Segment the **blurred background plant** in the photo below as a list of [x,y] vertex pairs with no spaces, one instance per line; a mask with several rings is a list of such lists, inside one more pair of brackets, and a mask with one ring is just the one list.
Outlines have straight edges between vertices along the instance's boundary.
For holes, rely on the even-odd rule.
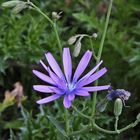
[[[55,104],[51,103],[40,107],[36,104],[36,99],[40,98],[32,89],[32,85],[36,81],[31,72],[33,68],[39,69],[41,68],[34,64],[38,64],[40,59],[44,59],[43,56],[44,52],[51,51],[58,60],[60,60],[59,52],[55,35],[50,26],[41,15],[32,10],[24,10],[17,14],[13,14],[9,9],[4,9],[0,6],[0,88],[0,97],[1,103],[4,99],[4,92],[9,88],[11,92],[14,89],[13,84],[18,81],[21,81],[23,87],[25,96],[27,96],[27,100],[23,103],[23,107],[19,110],[15,104],[14,101],[4,108],[0,115],[0,139],[5,140],[9,139],[12,140],[18,139],[25,140],[38,140],[46,138],[53,140],[66,139],[64,128],[64,121],[65,117],[63,113],[64,111],[63,107],[59,106],[57,102]],[[104,64],[108,69],[108,75],[103,79],[100,82],[108,81],[115,88],[124,88],[131,91],[132,95],[130,99],[126,104],[130,105],[130,108],[124,108],[120,123],[119,128],[130,122],[135,120],[135,118],[139,111],[140,105],[140,88],[139,84],[140,78],[140,0],[118,1],[114,1],[114,2],[109,26],[104,47],[102,59],[104,60]],[[61,12],[62,10],[61,17],[58,22],[59,28],[59,32],[63,46],[68,46],[67,42],[70,37],[79,34],[87,34],[92,35],[93,33],[97,33],[98,37],[92,41],[96,53],[99,46],[104,25],[106,13],[108,8],[108,0],[67,0],[61,1],[53,0],[49,1],[43,0],[31,0],[37,5],[46,13],[51,17],[52,11]],[[122,139],[135,140],[139,140],[140,134],[138,126],[119,135],[113,136],[94,131],[95,132],[83,133],[83,134],[72,139],[81,139],[85,140],[90,139],[104,139],[117,140]],[[101,114],[97,112],[98,117],[97,121],[101,126],[110,129],[114,126],[111,125],[114,121],[112,110],[112,102],[110,102],[105,113]],[[86,119],[80,117],[76,112],[71,109],[69,118],[71,123],[70,124],[72,130],[77,130],[81,128],[83,124],[86,124]],[[80,99],[74,104],[87,114],[90,112],[91,108],[86,108],[85,104],[92,104],[86,99]],[[81,53],[88,49],[89,49],[89,41],[86,37],[82,39]],[[106,91],[104,94],[100,94],[99,99],[100,102],[106,95]],[[75,66],[80,58],[78,55],[74,60]],[[74,50],[75,45],[71,45],[71,50]],[[6,0],[1,0],[0,3],[1,4]],[[92,65],[95,65],[94,60]]]

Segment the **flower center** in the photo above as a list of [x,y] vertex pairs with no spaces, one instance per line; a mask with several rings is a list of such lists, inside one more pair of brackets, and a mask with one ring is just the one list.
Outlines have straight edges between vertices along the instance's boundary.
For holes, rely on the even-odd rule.
[[69,83],[67,84],[68,90],[69,92],[73,91],[75,88],[76,87],[75,84],[71,83]]

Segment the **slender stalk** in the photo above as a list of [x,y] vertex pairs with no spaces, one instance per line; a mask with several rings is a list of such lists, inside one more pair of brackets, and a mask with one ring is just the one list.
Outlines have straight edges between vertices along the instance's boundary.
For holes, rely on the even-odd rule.
[[73,109],[80,115],[85,118],[90,119],[90,116],[88,116],[79,111],[74,105],[72,105]]
[[38,12],[48,20],[53,27],[53,22],[45,13],[41,11],[41,9],[36,6],[36,5],[31,2],[29,2],[27,3],[31,6]]
[[62,55],[62,47],[59,36],[57,29],[56,22],[52,22],[54,21],[50,19],[45,13],[40,10],[40,8],[39,8],[34,4],[32,2],[29,2],[27,3],[31,6],[38,12],[48,20],[46,21],[50,21],[49,22],[52,26],[54,30],[58,44],[60,52],[61,57]]
[[120,133],[127,130],[127,129],[135,127],[139,122],[136,120],[135,122],[130,124],[123,128],[117,131],[121,132]]
[[59,36],[57,29],[57,26],[55,21],[53,24],[55,35],[56,33],[56,38],[58,43],[59,49],[61,55],[62,57],[62,47]]
[[[98,53],[96,63],[97,64],[100,62],[103,49],[105,39],[106,35],[109,22],[111,12],[113,0],[110,0],[110,2],[107,14],[105,25],[103,33],[101,40],[101,43],[100,44]],[[93,119],[95,115],[96,101],[97,97],[97,93],[96,91],[93,95],[92,104],[93,104],[92,108],[92,112],[91,116]],[[98,80],[96,80],[95,85],[96,86],[98,86]]]
[[119,134],[115,131],[112,131],[104,129],[100,127],[96,124],[94,124],[94,129],[95,129],[101,132],[108,134]]
[[[107,134],[118,134],[123,132],[127,130],[136,126],[139,122],[136,120],[135,122],[130,124],[125,127],[120,129],[121,130],[113,131],[107,130],[102,128],[93,122],[94,129]],[[75,136],[85,132],[88,132],[92,130],[92,125],[88,125],[90,126],[84,126],[86,127],[78,131],[73,132],[69,134],[70,138],[71,136]]]
[[66,131],[68,135],[70,131],[69,122],[68,115],[68,111],[69,110],[65,109],[65,115],[66,127]]
[[94,59],[97,60],[97,57],[94,50],[92,39],[94,37],[89,36],[90,44],[93,54]]
[[115,126],[115,131],[118,132],[118,121],[119,119],[117,115],[115,118],[115,123],[114,128]]
[[86,127],[78,131],[75,131],[69,134],[68,136],[70,137],[78,135],[85,132],[90,131],[91,127],[92,126],[86,126]]

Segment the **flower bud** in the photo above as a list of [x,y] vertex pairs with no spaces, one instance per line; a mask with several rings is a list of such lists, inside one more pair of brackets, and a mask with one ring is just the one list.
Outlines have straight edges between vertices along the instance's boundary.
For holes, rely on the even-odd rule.
[[98,37],[97,33],[94,33],[91,35],[95,38],[97,38]]
[[52,18],[56,20],[57,20],[62,16],[60,16],[62,12],[58,13],[56,12],[52,12]]
[[18,14],[20,12],[24,9],[27,8],[27,3],[26,2],[22,2],[22,1],[16,5],[13,9],[12,11],[14,14]]
[[140,113],[139,113],[136,118],[139,123],[140,121]]
[[22,1],[15,0],[11,0],[13,1],[9,1],[2,3],[2,7],[8,8],[13,7],[14,7]]
[[78,40],[75,45],[74,52],[73,53],[74,57],[78,57],[79,54],[81,50],[81,42]]
[[123,106],[122,101],[120,98],[118,98],[115,100],[114,109],[114,115],[117,116],[121,115]]
[[76,36],[73,36],[69,38],[68,43],[70,45],[74,44],[77,38]]

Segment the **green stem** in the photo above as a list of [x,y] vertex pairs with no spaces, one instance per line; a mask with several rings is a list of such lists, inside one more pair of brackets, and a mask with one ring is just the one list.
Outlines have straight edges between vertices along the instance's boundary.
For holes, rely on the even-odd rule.
[[94,59],[97,60],[97,57],[94,50],[92,39],[94,37],[88,36],[89,38],[91,47],[93,54]]
[[68,111],[69,110],[65,109],[65,115],[66,127],[66,131],[68,135],[70,131],[69,122],[68,115]]
[[[106,35],[109,22],[111,12],[113,0],[110,0],[110,2],[107,14],[105,25],[103,33],[101,40],[101,43],[100,44],[98,53],[96,63],[97,64],[100,62],[103,49],[103,47]],[[92,108],[92,112],[91,117],[95,118],[94,117],[95,115],[96,101],[97,97],[97,93],[96,91],[93,95],[92,104],[93,104]],[[95,85],[96,86],[98,86],[98,80],[96,80]]]
[[115,126],[115,131],[118,132],[118,123],[119,117],[117,115],[115,118],[115,124],[114,128]]
[[[132,123],[121,129],[116,131],[112,131],[104,129],[99,126],[93,122],[94,129],[107,134],[118,134],[123,132],[127,130],[136,126],[139,122],[137,120],[133,123]],[[86,127],[78,131],[76,131],[72,133],[69,134],[70,138],[72,136],[78,135],[82,133],[91,131],[92,130],[92,126],[90,125],[91,126],[86,126]]]
[[59,36],[57,29],[56,22],[54,22],[53,25],[56,36],[56,37],[58,44],[61,56],[62,56],[62,47]]
[[52,26],[53,26],[53,21],[44,13],[39,9],[41,8],[39,8],[34,4],[32,2],[28,2],[29,5],[31,6],[43,16],[49,21]]
[[85,132],[90,131],[90,129],[93,127],[89,126],[86,126],[86,127],[78,131],[75,131],[69,134],[68,136],[70,137],[78,135]]
[[73,109],[80,115],[85,118],[90,119],[90,116],[88,116],[79,111],[74,105],[72,105]]
[[120,133],[127,130],[127,129],[135,127],[139,122],[136,120],[135,122],[130,124],[123,128],[117,131],[121,132]]
[[[94,92],[92,102],[92,111],[91,118],[94,118],[95,115],[96,102],[97,94],[97,92]],[[95,81],[95,86],[98,86],[98,81],[99,80]],[[96,119],[92,119],[94,120]]]
[[31,6],[38,12],[48,20],[46,21],[50,21],[49,22],[52,26],[54,30],[58,44],[60,52],[61,56],[62,54],[62,47],[59,36],[57,29],[56,22],[52,22],[54,21],[52,20],[44,13],[39,9],[41,8],[39,8],[31,2],[29,2],[27,3]]
[[98,57],[97,55],[98,58],[97,63],[101,62],[100,61],[103,49],[105,39],[106,35],[109,22],[111,12],[113,0],[110,0],[110,2],[107,14],[105,25],[103,33],[101,40],[100,47],[99,45]]

